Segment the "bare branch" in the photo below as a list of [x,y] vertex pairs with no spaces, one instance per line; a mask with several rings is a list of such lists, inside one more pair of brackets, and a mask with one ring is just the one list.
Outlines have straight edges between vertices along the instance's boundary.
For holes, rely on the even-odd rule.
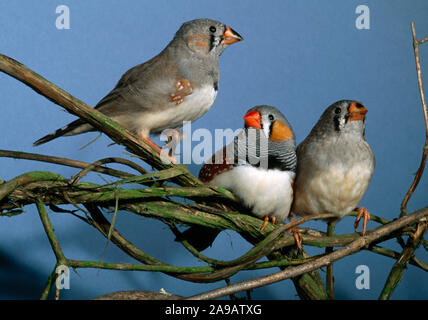
[[398,219],[388,224],[371,231],[344,247],[311,262],[298,266],[289,268],[283,271],[266,276],[246,281],[240,283],[217,289],[190,297],[191,300],[201,300],[214,299],[242,291],[248,290],[267,285],[300,275],[325,266],[344,257],[359,251],[363,247],[367,246],[372,242],[394,231],[416,222],[428,216],[428,206],[407,216]]
[[[423,240],[428,227],[427,221],[420,221],[417,226],[416,231],[409,239],[396,263],[395,263],[390,272],[379,298],[383,300],[389,299],[402,278],[404,269],[406,268],[415,251],[421,242]],[[414,22],[411,22],[411,28],[412,32],[414,53],[419,90],[425,121],[425,142],[420,165],[417,171],[413,182],[409,190],[405,196],[402,203],[400,217],[404,216],[407,212],[407,203],[415,190],[423,174],[425,168],[428,152],[428,114],[423,87],[419,53],[419,46],[420,42],[417,41]]]
[[[0,157],[6,157],[8,158],[23,159],[44,162],[50,163],[83,169],[86,168],[91,164],[86,162],[59,157],[43,155],[31,153],[21,152],[6,150],[0,150]],[[116,177],[122,178],[136,176],[127,172],[116,170],[101,166],[97,166],[91,169],[93,171],[109,175]]]
[[411,22],[411,27],[412,31],[414,52],[417,75],[417,79],[422,106],[425,122],[425,130],[426,128],[425,137],[425,142],[424,146],[420,165],[415,175],[414,181],[405,196],[402,202],[401,207],[401,211],[400,216],[404,216],[407,211],[407,204],[409,200],[417,186],[423,174],[426,163],[428,152],[428,115],[426,103],[424,94],[420,61],[419,52],[418,42],[416,36],[415,27],[414,22]]

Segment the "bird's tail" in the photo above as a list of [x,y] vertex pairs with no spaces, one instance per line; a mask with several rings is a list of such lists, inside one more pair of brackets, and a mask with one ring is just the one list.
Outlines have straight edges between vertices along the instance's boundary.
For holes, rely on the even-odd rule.
[[214,229],[202,226],[192,226],[175,239],[175,241],[179,242],[185,240],[195,248],[199,251],[202,251],[211,246],[217,236],[221,231],[221,230]]
[[33,143],[34,146],[38,146],[45,143],[62,136],[68,136],[77,134],[89,131],[91,131],[92,127],[81,119],[78,119],[61,128],[41,138]]

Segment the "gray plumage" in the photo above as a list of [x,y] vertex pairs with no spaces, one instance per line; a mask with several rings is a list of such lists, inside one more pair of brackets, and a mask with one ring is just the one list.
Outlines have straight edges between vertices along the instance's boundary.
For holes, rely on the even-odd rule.
[[[295,136],[289,123],[282,113],[274,107],[263,105],[249,109],[245,117],[246,124],[244,128],[229,145],[217,151],[209,163],[205,164],[200,170],[199,177],[205,184],[220,186],[233,192],[245,207],[249,208],[254,215],[261,218],[269,217],[281,222],[288,217],[293,197],[292,187],[296,168]],[[200,251],[206,249],[213,242],[219,231],[214,229],[198,226],[194,226],[185,231],[177,240],[186,240]],[[253,122],[248,122],[247,116],[255,110],[256,114]]]
[[[293,132],[291,125],[282,113],[275,107],[264,105],[250,108],[247,113],[255,110],[260,112],[261,116],[262,130],[245,127],[241,134],[235,137],[234,142],[235,160],[234,162],[235,166],[240,165],[246,165],[251,164],[257,166],[265,166],[266,169],[277,169],[285,171],[291,171],[295,172],[297,164],[296,149],[296,145],[294,133],[291,138],[283,141],[273,141],[269,139],[269,134],[271,130],[273,123],[278,120],[288,127]],[[269,116],[274,117],[274,119],[270,121]]]
[[[375,159],[372,151],[365,139],[365,125],[364,116],[367,111],[360,103],[348,100],[341,100],[328,107],[305,140],[297,148],[298,163],[294,189],[295,193],[292,212],[298,215],[306,215],[322,213],[334,213],[340,218],[348,214],[356,208],[368,186],[375,166]],[[357,112],[353,115],[349,113],[350,107]],[[359,115],[357,110],[364,110],[364,114]]]
[[[174,128],[182,126],[184,121],[194,121],[206,113],[215,101],[219,79],[218,58],[229,44],[243,39],[239,34],[220,22],[208,19],[198,19],[184,23],[177,32],[173,39],[162,52],[150,60],[132,68],[123,75],[113,90],[98,103],[95,108],[135,134],[141,137],[147,137],[152,133],[157,134],[168,128]],[[61,136],[69,136],[96,130],[89,124],[79,119],[35,142],[34,145],[40,145]]]

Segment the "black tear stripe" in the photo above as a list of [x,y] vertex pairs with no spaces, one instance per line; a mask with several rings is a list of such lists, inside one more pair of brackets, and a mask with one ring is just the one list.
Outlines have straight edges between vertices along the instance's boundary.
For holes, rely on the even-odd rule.
[[214,81],[213,86],[215,91],[218,91],[218,81]]
[[333,122],[334,120],[335,129],[336,131],[340,131],[340,115],[336,115],[335,117],[334,115]]
[[212,35],[210,37],[210,47],[209,51],[212,51],[215,45],[215,37],[216,36]]
[[269,126],[269,132],[268,130],[269,133],[269,137],[272,133],[272,131],[273,125],[276,120],[274,121],[270,121]]

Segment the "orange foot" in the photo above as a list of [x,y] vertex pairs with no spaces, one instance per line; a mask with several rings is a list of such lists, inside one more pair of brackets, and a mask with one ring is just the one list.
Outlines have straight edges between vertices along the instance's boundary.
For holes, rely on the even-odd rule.
[[[288,234],[292,233],[295,240],[297,246],[299,250],[302,250],[302,241],[303,239],[301,233],[296,229],[298,228],[293,228],[288,231]],[[290,212],[289,217],[290,224],[293,220],[294,216],[292,212]]]
[[359,222],[363,216],[363,227],[362,234],[365,235],[366,229],[367,224],[370,219],[370,214],[368,210],[366,208],[362,207],[359,207],[354,210],[358,212],[358,214],[354,223],[354,227],[356,231],[359,225]]
[[265,216],[263,225],[262,226],[260,230],[261,233],[265,228],[267,225],[269,221],[269,217],[271,220],[273,225],[274,223],[275,225],[276,219],[276,217],[272,216],[274,217]]
[[143,141],[152,146],[155,150],[159,152],[160,156],[162,161],[166,163],[177,163],[177,161],[174,156],[170,156],[163,151],[162,150],[160,147],[147,137],[140,137]]

